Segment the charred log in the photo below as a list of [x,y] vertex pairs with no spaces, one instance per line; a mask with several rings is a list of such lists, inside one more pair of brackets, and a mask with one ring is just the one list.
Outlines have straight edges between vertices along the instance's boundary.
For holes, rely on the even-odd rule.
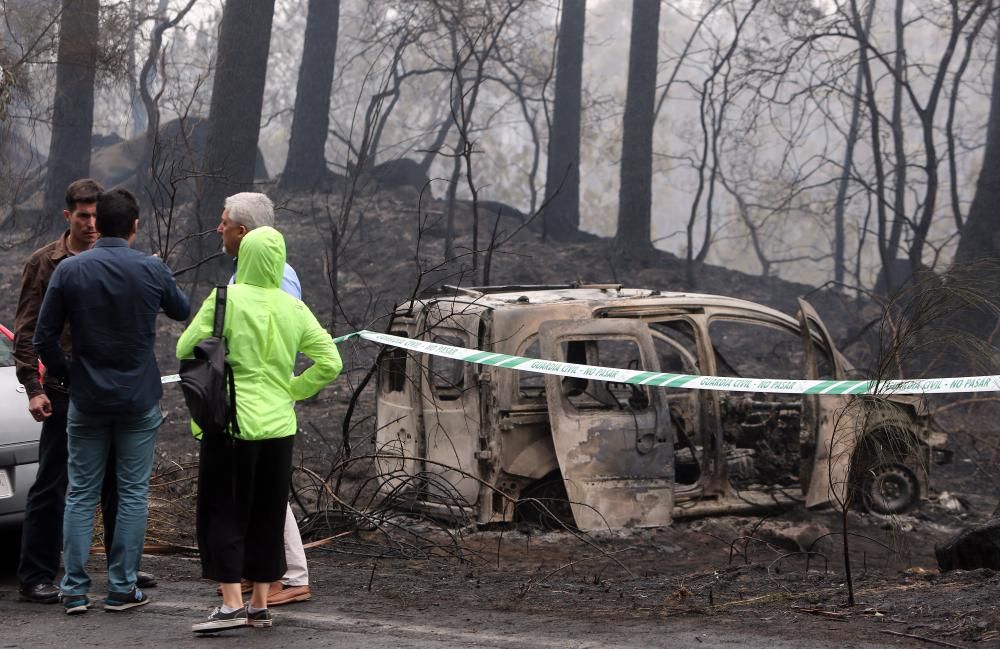
[[957,569],[970,570],[982,568],[1000,570],[1000,518],[994,518],[984,524],[964,531],[950,541],[935,547],[935,554],[939,567],[943,572]]

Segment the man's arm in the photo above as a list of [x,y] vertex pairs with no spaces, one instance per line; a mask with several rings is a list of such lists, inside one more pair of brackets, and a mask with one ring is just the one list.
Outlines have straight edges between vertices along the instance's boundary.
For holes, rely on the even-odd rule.
[[24,265],[15,317],[14,330],[15,337],[13,353],[15,361],[17,378],[24,387],[29,400],[44,393],[38,367],[38,358],[32,343],[39,311],[41,306],[44,288],[39,277],[39,264],[37,259],[32,258]]
[[35,351],[45,365],[47,372],[57,379],[65,380],[69,372],[69,363],[60,343],[61,334],[66,320],[66,307],[62,285],[62,279],[66,264],[60,264],[56,269],[45,292],[33,337],[33,343]]
[[162,262],[160,262],[163,285],[163,295],[161,305],[165,314],[172,319],[179,321],[186,320],[190,314],[190,301],[187,295],[179,289],[173,276],[166,264]]
[[33,256],[24,266],[15,317],[14,330],[15,335],[13,352],[18,380],[25,388],[28,399],[28,411],[36,421],[42,421],[52,414],[51,403],[43,387],[39,370],[39,361],[33,346],[33,338],[38,315],[43,297],[44,285],[41,276],[41,266],[38,259]]
[[182,334],[178,340],[176,348],[176,355],[178,359],[192,358],[195,344],[211,336],[213,332],[216,289],[213,289],[202,304],[195,317]]

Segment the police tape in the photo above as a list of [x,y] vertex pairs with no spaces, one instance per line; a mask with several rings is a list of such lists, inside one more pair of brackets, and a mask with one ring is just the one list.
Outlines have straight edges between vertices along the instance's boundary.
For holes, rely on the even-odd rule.
[[[668,388],[745,392],[759,392],[816,395],[865,395],[940,394],[1000,391],[1000,375],[923,379],[841,380],[763,379],[680,374],[626,369],[562,362],[488,352],[363,330],[335,338],[334,342],[338,344],[354,338],[360,338],[390,346],[461,361],[514,370],[627,384]],[[180,381],[178,374],[161,377],[163,384]]]

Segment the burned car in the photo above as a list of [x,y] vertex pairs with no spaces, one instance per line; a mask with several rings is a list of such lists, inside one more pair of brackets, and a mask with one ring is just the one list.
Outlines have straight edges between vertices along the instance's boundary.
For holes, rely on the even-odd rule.
[[[656,387],[554,375],[467,362],[393,347],[381,354],[376,399],[376,444],[383,492],[391,492],[396,503],[445,516],[466,515],[481,523],[504,522],[541,510],[586,530],[667,525],[676,517],[732,512],[797,501],[814,508],[858,501],[873,511],[890,514],[906,511],[926,496],[932,450],[944,437],[933,430],[919,398],[883,398],[681,389],[668,382]],[[453,347],[566,363],[668,373],[783,380],[860,378],[838,349],[816,311],[802,299],[797,319],[753,302],[723,296],[624,288],[616,285],[450,288],[399,307],[387,333]]]

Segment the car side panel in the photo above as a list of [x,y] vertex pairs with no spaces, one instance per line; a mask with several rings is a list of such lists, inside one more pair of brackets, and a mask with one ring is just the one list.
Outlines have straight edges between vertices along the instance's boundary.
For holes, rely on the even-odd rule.
[[33,483],[37,469],[38,445],[42,425],[31,417],[27,408],[28,401],[23,388],[17,381],[14,367],[0,367],[0,469],[6,470],[11,481],[14,492],[12,496],[7,498],[0,498],[0,522],[19,522],[23,514],[28,491]]

